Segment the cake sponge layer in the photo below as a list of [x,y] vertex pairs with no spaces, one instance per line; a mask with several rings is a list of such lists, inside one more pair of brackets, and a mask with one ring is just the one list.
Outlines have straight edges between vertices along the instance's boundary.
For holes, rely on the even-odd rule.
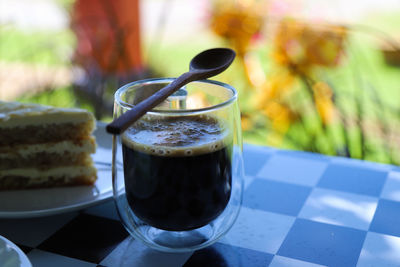
[[93,114],[84,109],[51,107],[37,104],[28,104],[16,102],[6,102],[0,101],[0,190],[77,185],[91,185],[97,180],[97,172],[90,154],[94,153],[96,149],[95,137],[91,135],[95,128],[95,119]]
[[19,189],[50,187],[62,186],[83,185],[92,185],[96,180],[96,168],[89,166],[73,166],[71,167],[60,167],[44,170],[40,170],[32,168],[12,169],[10,170],[0,171],[0,190]]
[[30,167],[35,167],[41,169],[45,169],[49,167],[80,165],[92,165],[92,160],[90,154],[95,152],[96,146],[95,140],[92,136],[81,140],[70,140],[52,143],[38,144],[0,147],[0,170],[11,169],[21,167],[29,168]]
[[34,104],[27,104],[15,102],[8,102],[0,101],[0,146],[54,142],[65,140],[80,139],[90,135],[95,128],[95,119],[93,114],[84,109],[68,108],[59,108]]
[[0,128],[0,146],[11,146],[25,144],[39,144],[57,142],[65,140],[78,140],[84,138],[88,136],[93,132],[94,128],[94,124],[85,122],[76,123],[72,123],[57,124],[35,125],[18,126],[13,128]]
[[77,123],[90,121],[94,121],[94,117],[93,114],[83,109],[71,108],[60,108],[30,103],[8,102],[0,101],[0,128],[6,128],[23,127],[28,125],[61,124],[72,122]]

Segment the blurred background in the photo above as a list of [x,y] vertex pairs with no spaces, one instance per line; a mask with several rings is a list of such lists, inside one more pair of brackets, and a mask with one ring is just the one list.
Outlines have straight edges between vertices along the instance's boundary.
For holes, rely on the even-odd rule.
[[111,121],[113,94],[120,85],[136,80],[154,77],[176,77],[187,70],[190,59],[200,51],[217,46],[231,47],[239,54],[232,67],[215,79],[231,84],[239,91],[244,141],[248,143],[348,157],[400,165],[400,2],[396,0],[214,0],[0,0],[0,100],[31,102],[63,107],[83,107],[93,112],[98,120]]

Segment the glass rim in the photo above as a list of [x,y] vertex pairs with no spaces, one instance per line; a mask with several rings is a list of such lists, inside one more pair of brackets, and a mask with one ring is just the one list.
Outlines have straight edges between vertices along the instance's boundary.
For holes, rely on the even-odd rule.
[[[231,91],[232,95],[229,99],[218,104],[203,108],[191,109],[176,110],[158,109],[153,109],[146,114],[190,114],[201,113],[209,111],[213,111],[224,107],[229,105],[237,100],[238,95],[236,89],[230,85],[219,81],[211,80],[205,79],[207,80],[203,80],[193,81],[194,82],[198,82],[216,85],[223,87],[226,89]],[[121,95],[125,92],[130,88],[138,84],[165,83],[170,83],[177,78],[173,78],[170,77],[166,78],[152,78],[139,80],[125,84],[116,91],[114,95],[114,100],[118,105],[128,109],[132,109],[135,105],[126,102],[121,99]]]

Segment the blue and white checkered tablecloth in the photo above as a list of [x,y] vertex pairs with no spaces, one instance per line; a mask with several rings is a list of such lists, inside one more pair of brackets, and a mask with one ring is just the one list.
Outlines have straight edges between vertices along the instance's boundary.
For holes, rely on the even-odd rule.
[[400,266],[400,168],[393,166],[340,158],[334,158],[308,153],[277,150],[258,146],[246,145],[244,151],[246,176],[243,207],[236,223],[226,236],[217,243],[207,248],[191,253],[172,254],[155,251],[146,247],[129,236],[119,221],[114,205],[112,201],[82,211],[41,218],[0,220],[0,234],[17,244],[27,255],[34,266],[111,266],[136,266],[140,267],[169,266],[303,266]]

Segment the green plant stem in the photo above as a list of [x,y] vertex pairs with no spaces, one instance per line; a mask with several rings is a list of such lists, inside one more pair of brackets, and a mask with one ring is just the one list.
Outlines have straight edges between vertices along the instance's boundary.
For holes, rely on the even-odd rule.
[[334,139],[328,132],[329,132],[326,126],[323,122],[321,117],[317,110],[316,104],[314,98],[314,92],[312,88],[315,83],[315,81],[311,78],[300,71],[299,71],[294,67],[290,68],[298,75],[305,86],[307,92],[310,98],[316,114],[318,116],[321,128],[320,128],[322,131],[325,138],[330,141],[330,146],[332,151],[336,151],[337,146]]

